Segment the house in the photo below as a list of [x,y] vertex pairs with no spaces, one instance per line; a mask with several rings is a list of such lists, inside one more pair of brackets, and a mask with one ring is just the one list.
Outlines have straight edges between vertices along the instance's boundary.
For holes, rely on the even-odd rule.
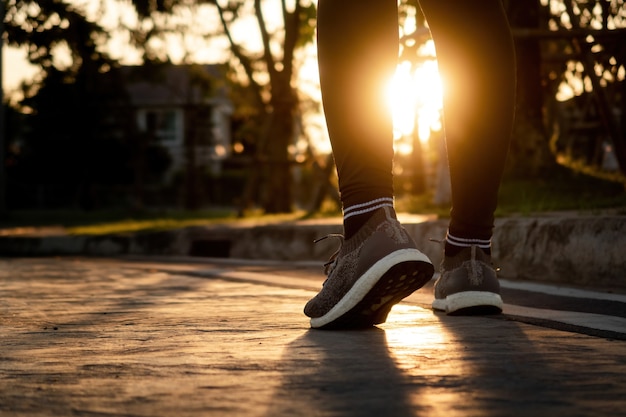
[[161,64],[136,67],[123,67],[128,82],[126,89],[135,114],[138,131],[151,133],[169,152],[173,162],[165,176],[167,182],[177,173],[185,169],[187,162],[200,166],[208,167],[213,174],[219,174],[223,160],[229,157],[231,152],[230,116],[234,110],[228,96],[221,65],[182,65]]

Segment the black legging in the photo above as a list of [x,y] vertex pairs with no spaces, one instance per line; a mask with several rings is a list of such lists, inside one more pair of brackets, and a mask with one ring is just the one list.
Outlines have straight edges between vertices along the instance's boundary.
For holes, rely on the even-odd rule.
[[[497,203],[497,195],[510,138],[515,97],[515,63],[513,43],[505,13],[500,0],[421,0],[420,4],[428,22],[435,43],[439,68],[444,84],[444,124],[451,178],[452,202],[450,233],[458,237],[490,238],[493,226],[493,216]],[[392,121],[383,97],[384,85],[395,71],[398,53],[398,13],[396,0],[318,0],[318,54],[323,104],[337,169],[343,206],[347,207],[380,197],[393,196],[392,166],[393,152]]]

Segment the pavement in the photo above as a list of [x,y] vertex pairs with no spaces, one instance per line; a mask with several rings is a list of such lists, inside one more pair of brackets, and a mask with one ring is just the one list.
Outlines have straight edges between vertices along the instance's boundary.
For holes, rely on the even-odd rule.
[[318,291],[324,278],[318,262],[289,260],[127,255],[121,256],[4,257],[0,261],[0,416],[357,416],[625,416],[626,410],[626,293],[503,278],[504,314],[484,317],[451,317],[431,311],[432,282],[393,308],[386,324],[364,331],[326,331],[310,329],[301,307]]

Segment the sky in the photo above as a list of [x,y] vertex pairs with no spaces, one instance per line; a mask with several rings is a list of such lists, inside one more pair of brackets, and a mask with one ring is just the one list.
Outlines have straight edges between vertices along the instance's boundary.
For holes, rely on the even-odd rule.
[[[100,10],[104,14],[98,19],[98,23],[108,30],[111,38],[107,46],[107,51],[113,58],[118,59],[124,64],[132,65],[140,63],[140,54],[130,46],[126,34],[116,29],[120,22],[133,27],[136,22],[135,14],[129,3],[112,0],[103,0],[103,2],[90,0],[69,0],[67,1],[86,11],[88,16],[92,19]],[[181,46],[180,39],[172,39],[164,46],[173,62],[179,61],[183,58],[184,50],[193,51],[194,62],[211,63],[224,61],[225,40],[214,42],[211,46],[204,40],[187,34]],[[2,54],[3,62],[2,85],[6,95],[17,88],[23,80],[28,80],[38,73],[38,69],[28,63],[26,49],[12,47],[4,45]],[[193,16],[187,16],[181,17],[207,25],[218,24],[217,17],[208,7],[197,10]],[[61,63],[66,54],[61,50],[54,53]]]
[[2,78],[2,85],[5,92],[16,89],[23,80],[32,78],[38,72],[37,68],[29,64],[26,58],[26,50],[9,47],[5,45],[2,51],[2,61],[3,65]]

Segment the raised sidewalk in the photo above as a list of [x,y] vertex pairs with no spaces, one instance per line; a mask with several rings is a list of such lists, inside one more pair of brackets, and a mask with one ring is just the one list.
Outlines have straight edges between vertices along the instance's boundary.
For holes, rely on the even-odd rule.
[[[175,255],[224,258],[286,260],[324,260],[337,248],[327,243],[313,244],[314,240],[329,233],[341,232],[340,219],[325,219],[263,224],[246,222],[152,232],[98,236],[69,235],[62,232],[56,233],[0,236],[0,256],[94,255],[99,256],[126,255]],[[551,213],[544,216],[497,218],[494,239],[494,260],[503,278],[608,288],[626,288],[626,215],[614,214],[594,214]],[[445,235],[447,221],[430,216],[400,215],[400,219],[425,253],[438,265],[442,247],[431,240],[442,240]]]

